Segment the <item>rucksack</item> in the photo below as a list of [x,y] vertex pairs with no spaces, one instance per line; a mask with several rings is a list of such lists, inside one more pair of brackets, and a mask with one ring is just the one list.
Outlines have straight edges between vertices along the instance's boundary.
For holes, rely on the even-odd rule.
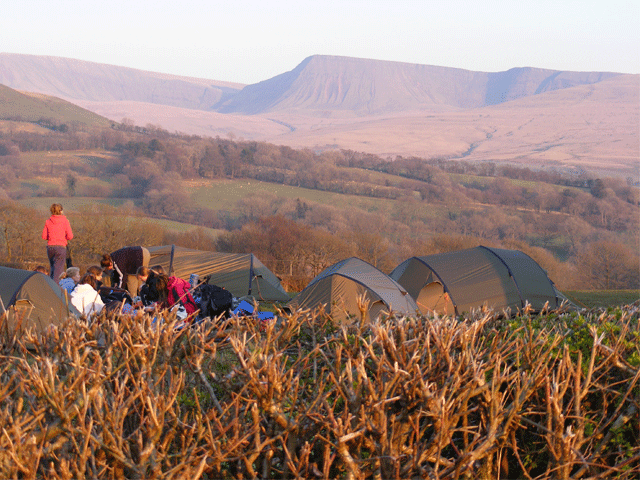
[[124,303],[132,304],[133,302],[131,297],[128,291],[124,289],[112,287],[101,286],[98,291],[103,303],[107,304],[114,301]]
[[222,287],[216,285],[204,283],[197,287],[196,296],[200,298],[200,304],[201,316],[213,318],[223,315],[229,318],[231,308],[233,304],[233,295],[229,291]]

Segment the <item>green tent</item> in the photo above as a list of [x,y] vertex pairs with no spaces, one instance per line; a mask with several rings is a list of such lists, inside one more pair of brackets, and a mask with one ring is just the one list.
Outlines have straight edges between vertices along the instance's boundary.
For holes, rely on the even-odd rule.
[[546,304],[551,308],[558,308],[562,296],[544,271],[532,258],[520,251],[492,248],[481,246],[474,248],[426,256],[413,257],[404,261],[391,272],[390,276],[403,286],[416,301],[422,313],[459,314],[483,307],[499,310],[510,309],[514,311],[524,308],[527,303],[536,311],[540,311]]
[[68,300],[62,288],[48,276],[39,272],[4,267],[0,267],[0,315],[6,319],[8,328],[12,330],[23,330],[32,326],[39,332],[44,331],[49,325],[59,325],[72,315],[79,316],[80,314]]
[[381,313],[389,311],[405,315],[414,315],[418,310],[416,303],[407,292],[395,281],[372,265],[356,257],[352,257],[341,261],[327,268],[317,276],[287,305],[291,310],[298,309],[309,309],[314,310],[320,308],[337,320],[348,323],[360,318],[360,311],[357,304],[357,297],[362,294],[369,302],[368,320],[378,317]]
[[170,273],[185,280],[189,280],[191,274],[196,274],[202,279],[206,276],[210,276],[209,283],[224,287],[233,294],[236,298],[251,297],[259,301],[272,301],[285,302],[291,298],[282,287],[278,278],[252,254],[238,254],[207,251],[192,249],[171,245],[161,246],[147,247],[150,253],[149,266],[162,265],[166,273]]

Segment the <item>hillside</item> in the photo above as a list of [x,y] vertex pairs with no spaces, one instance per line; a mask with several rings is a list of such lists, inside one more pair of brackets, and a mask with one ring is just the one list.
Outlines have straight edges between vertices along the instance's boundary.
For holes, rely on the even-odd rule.
[[[3,215],[11,229],[0,251],[10,261],[24,261],[32,250],[38,259],[42,253],[38,217],[52,201],[61,200],[70,213],[78,202],[96,205],[94,217],[79,212],[75,223],[79,239],[108,237],[109,242],[124,242],[124,230],[131,230],[130,243],[146,231],[120,225],[117,236],[96,234],[97,218],[103,219],[107,205],[119,206],[114,211],[228,231],[220,235],[220,244],[212,247],[210,234],[175,233],[169,242],[158,229],[156,242],[176,243],[178,236],[189,246],[195,243],[223,250],[251,251],[275,263],[275,270],[297,286],[321,265],[353,255],[389,270],[406,256],[468,246],[473,241],[531,250],[553,279],[573,288],[600,281],[600,269],[593,252],[609,249],[622,263],[617,288],[636,288],[630,282],[637,277],[637,190],[624,179],[602,179],[578,170],[569,175],[481,162],[453,161],[396,158],[392,163],[373,155],[344,150],[319,153],[261,142],[170,134],[157,128],[141,129],[128,124],[84,131],[59,129],[53,132],[33,124],[11,120],[0,141],[0,198],[18,200],[37,211],[20,210],[7,201]],[[526,134],[551,122],[547,117],[524,124],[515,124],[494,133],[497,142],[518,127]],[[475,151],[490,150],[493,138],[485,134],[484,141],[476,141]],[[116,245],[106,244],[83,249],[92,253],[111,250]],[[502,107],[504,119],[509,119],[510,110],[505,104],[493,107],[496,119]],[[591,110],[589,102],[577,102],[578,107]],[[299,257],[311,251],[308,265]],[[113,220],[97,229],[112,229]],[[559,148],[565,139],[553,137]],[[599,98],[596,91],[588,98]]]
[[45,95],[25,92],[19,92],[0,84],[0,119],[18,119],[29,122],[38,122],[42,120],[52,121],[58,124],[77,124],[103,126],[109,126],[112,122],[108,119],[74,104],[57,98]]
[[0,83],[15,89],[52,95],[69,100],[94,101],[108,102],[113,101],[135,101],[188,108],[207,110],[237,91],[243,86],[229,82],[222,82],[150,72],[129,68],[57,57],[0,53]]
[[640,149],[640,77],[636,75],[621,75],[597,83],[548,92],[486,107],[436,113],[408,112],[400,114],[345,120],[317,119],[299,116],[292,119],[284,113],[274,113],[268,117],[293,122],[297,128],[283,136],[266,137],[267,141],[286,144],[295,148],[305,147],[320,150],[345,147],[358,151],[370,152],[385,157],[406,156],[458,158],[470,161],[487,161],[525,165],[535,168],[565,169],[574,168],[596,171],[606,175],[637,177],[638,153]]

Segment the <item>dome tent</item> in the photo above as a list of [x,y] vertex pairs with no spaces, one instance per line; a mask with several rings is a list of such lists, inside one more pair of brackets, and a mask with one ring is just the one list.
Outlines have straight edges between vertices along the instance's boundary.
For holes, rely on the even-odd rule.
[[260,301],[275,301],[282,302],[290,300],[289,296],[281,285],[277,276],[252,254],[243,254],[216,252],[192,249],[171,245],[147,247],[150,253],[149,266],[162,265],[166,273],[188,280],[191,274],[196,274],[203,280],[205,276],[210,275],[209,283],[224,287],[235,297],[252,297]]
[[53,281],[50,277],[39,272],[4,267],[0,267],[0,316],[6,316],[7,327],[11,330],[24,329],[32,327],[41,332],[51,325],[59,325],[71,316],[81,316],[76,308],[71,304],[60,286]]
[[481,246],[474,248],[426,256],[413,257],[404,261],[391,272],[390,276],[405,288],[416,301],[422,313],[436,312],[442,314],[459,314],[484,306],[497,310],[511,309],[516,310],[524,308],[527,303],[536,311],[540,311],[547,303],[552,308],[557,308],[562,297],[544,271],[532,258],[520,251],[492,248]]
[[414,315],[418,310],[416,303],[407,292],[394,280],[370,264],[354,257],[341,261],[327,268],[312,280],[287,306],[291,309],[304,308],[315,309],[321,307],[335,319],[345,323],[349,323],[360,316],[360,311],[357,304],[357,295],[365,295],[370,302],[368,315],[370,320],[377,317],[383,312],[390,311],[406,315]]

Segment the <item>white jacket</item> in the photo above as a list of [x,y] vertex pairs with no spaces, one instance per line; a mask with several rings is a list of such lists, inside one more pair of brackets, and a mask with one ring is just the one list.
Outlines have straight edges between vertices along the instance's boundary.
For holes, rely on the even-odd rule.
[[78,311],[87,315],[100,312],[104,306],[104,304],[98,292],[89,284],[78,284],[71,293],[70,297],[71,303],[75,306]]

